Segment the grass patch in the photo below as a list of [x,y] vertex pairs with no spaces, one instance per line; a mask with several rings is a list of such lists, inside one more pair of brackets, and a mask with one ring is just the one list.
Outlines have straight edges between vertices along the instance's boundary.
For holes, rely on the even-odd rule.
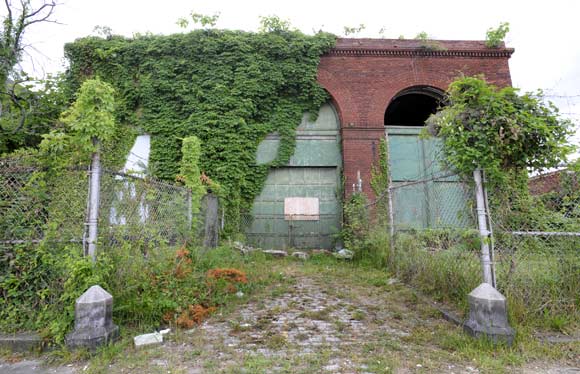
[[[498,290],[508,299],[508,309],[510,320],[516,330],[528,325],[543,329],[550,329],[558,332],[569,333],[580,328],[580,309],[578,303],[580,292],[580,258],[575,254],[568,256],[562,253],[551,252],[537,242],[529,243],[520,243],[517,251],[509,256],[500,254],[496,256],[496,273],[498,281]],[[432,230],[413,234],[399,234],[394,253],[390,255],[389,268],[397,277],[438,301],[452,304],[464,313],[468,312],[467,295],[481,283],[481,268],[479,254],[479,241],[466,231],[454,233],[448,230]]]
[[330,307],[327,307],[319,310],[309,311],[305,311],[300,314],[299,317],[305,318],[313,320],[328,321],[331,319],[331,313],[334,309]]

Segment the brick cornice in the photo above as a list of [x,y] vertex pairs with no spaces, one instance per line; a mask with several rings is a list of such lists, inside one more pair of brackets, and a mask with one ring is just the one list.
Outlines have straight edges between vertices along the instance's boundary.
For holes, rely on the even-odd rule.
[[445,57],[490,58],[509,58],[513,53],[515,49],[509,48],[498,49],[458,50],[441,50],[422,48],[406,48],[402,49],[396,48],[386,48],[382,49],[372,48],[355,48],[335,47],[325,55],[329,56],[360,57],[424,57]]

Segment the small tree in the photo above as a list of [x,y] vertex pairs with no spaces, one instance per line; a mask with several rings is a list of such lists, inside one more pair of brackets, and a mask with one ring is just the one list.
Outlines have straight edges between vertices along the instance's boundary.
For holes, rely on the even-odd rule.
[[281,18],[275,15],[269,16],[260,16],[260,23],[259,32],[263,33],[274,32],[287,32],[292,31],[292,27],[290,21]]
[[502,22],[496,29],[492,28],[489,28],[486,33],[486,39],[485,43],[486,47],[491,48],[499,48],[502,44],[506,36],[510,29],[508,22]]
[[6,14],[2,19],[0,30],[0,118],[5,114],[1,107],[10,105],[13,112],[19,112],[19,116],[14,125],[10,127],[12,132],[16,133],[22,130],[31,106],[31,101],[34,97],[26,94],[28,90],[21,85],[31,79],[18,66],[28,46],[24,41],[24,36],[27,30],[32,26],[39,23],[53,22],[52,17],[54,10],[57,5],[56,1],[44,0],[39,1],[29,0],[20,0],[16,6],[11,0],[4,0]]
[[54,130],[44,135],[40,147],[41,152],[58,160],[58,164],[73,163],[77,161],[82,161],[87,154],[96,150],[97,142],[106,142],[112,139],[116,131],[114,90],[112,86],[98,79],[85,80],[77,93],[75,102],[61,116],[61,122],[65,125],[65,129]]

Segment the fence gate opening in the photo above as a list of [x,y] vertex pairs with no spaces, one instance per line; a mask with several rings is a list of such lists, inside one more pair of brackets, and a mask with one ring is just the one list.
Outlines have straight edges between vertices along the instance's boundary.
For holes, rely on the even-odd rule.
[[[302,248],[333,248],[334,236],[340,230],[341,194],[340,189],[341,159],[339,129],[339,122],[334,109],[329,103],[320,108],[318,118],[313,122],[309,121],[309,116],[305,115],[297,130],[295,152],[287,166],[271,169],[261,193],[254,201],[252,211],[243,218],[244,231],[249,244],[267,249]],[[280,141],[278,134],[271,134],[258,146],[257,163],[267,163],[275,159]]]

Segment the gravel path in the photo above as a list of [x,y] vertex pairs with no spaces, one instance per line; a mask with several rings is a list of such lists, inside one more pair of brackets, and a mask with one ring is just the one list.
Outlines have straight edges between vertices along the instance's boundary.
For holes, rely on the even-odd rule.
[[366,273],[361,277],[351,268],[343,267],[338,270],[311,266],[297,262],[279,264],[280,280],[263,291],[248,297],[243,295],[239,305],[215,315],[201,325],[189,331],[178,330],[171,333],[164,345],[136,350],[129,345],[110,362],[93,360],[66,367],[41,368],[38,361],[25,361],[14,364],[0,363],[0,373],[12,374],[35,373],[61,373],[66,374],[90,372],[113,373],[399,373],[472,373],[497,372],[567,374],[580,374],[580,358],[573,356],[578,346],[564,345],[562,349],[572,348],[572,356],[564,354],[561,360],[529,360],[508,366],[502,362],[518,361],[505,353],[507,360],[496,362],[495,353],[479,355],[476,348],[471,358],[469,349],[460,349],[474,344],[458,328],[442,319],[438,312],[429,305],[420,301],[410,289],[381,273]]

